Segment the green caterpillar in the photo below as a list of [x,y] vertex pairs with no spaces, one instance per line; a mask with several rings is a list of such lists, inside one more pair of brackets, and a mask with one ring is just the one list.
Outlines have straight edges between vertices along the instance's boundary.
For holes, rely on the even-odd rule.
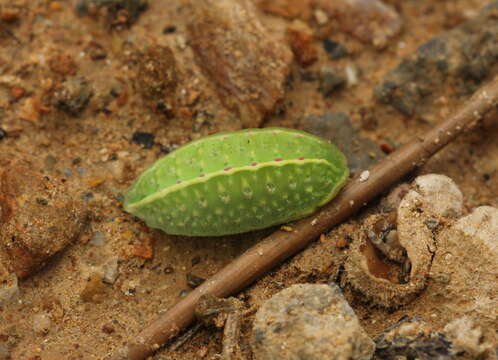
[[325,140],[301,131],[282,128],[250,129],[235,132],[219,133],[189,143],[160,159],[148,169],[144,171],[126,193],[124,207],[126,211],[144,220],[150,227],[162,229],[165,233],[193,236],[216,236],[240,233],[260,229],[305,217],[332,199],[344,185],[349,175],[345,156],[332,144]]

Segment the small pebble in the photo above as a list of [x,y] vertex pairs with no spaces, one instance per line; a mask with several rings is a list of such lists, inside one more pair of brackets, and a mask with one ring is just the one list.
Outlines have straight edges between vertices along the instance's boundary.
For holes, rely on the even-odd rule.
[[333,60],[337,60],[344,57],[348,55],[348,52],[346,48],[341,44],[334,41],[328,40],[324,40],[323,43],[323,47],[327,53],[329,57]]
[[0,128],[0,140],[2,140],[7,137],[7,132],[2,128]]
[[102,281],[102,276],[98,273],[92,273],[86,283],[85,288],[81,291],[80,296],[84,302],[88,302],[99,303],[103,301],[105,295],[106,289]]
[[100,246],[98,247],[105,245],[105,234],[102,232],[98,231],[93,234],[92,238],[89,243],[92,245],[96,246]]
[[154,140],[155,136],[153,134],[146,132],[142,132],[138,131],[133,134],[132,138],[132,142],[141,145],[145,149],[150,149],[152,148],[154,144]]
[[200,256],[194,256],[191,260],[191,265],[194,266],[200,263],[201,259]]
[[348,86],[353,86],[357,84],[358,84],[358,72],[355,66],[351,65],[347,65],[345,69],[346,79]]
[[445,175],[433,174],[428,174],[426,175],[420,176],[415,179],[415,184],[417,191],[425,197],[428,203],[430,208],[435,214],[446,217],[456,217],[462,214],[463,210],[463,195],[453,180]]
[[113,256],[115,257],[112,257],[104,264],[102,268],[103,272],[102,279],[104,283],[110,284],[114,284],[119,274],[118,256]]
[[45,335],[49,332],[51,325],[51,320],[48,314],[40,313],[42,314],[35,314],[33,317],[33,329],[36,334],[41,335]]
[[346,78],[341,74],[334,68],[330,66],[323,66],[320,70],[319,74],[320,78],[320,85],[319,89],[323,96],[327,97],[331,95],[335,91],[342,87],[346,82]]
[[363,171],[360,175],[359,180],[360,182],[364,182],[368,180],[370,174],[368,170]]
[[313,14],[316,21],[318,25],[325,25],[329,20],[329,19],[326,13],[320,9],[316,9]]
[[76,116],[83,112],[83,111],[88,104],[93,95],[93,91],[91,86],[85,79],[75,78],[66,81],[62,83],[60,88],[54,93],[54,104],[56,108],[72,116]]
[[197,276],[190,273],[189,272],[186,276],[188,286],[192,288],[195,288],[201,285],[205,280],[206,279]]
[[293,52],[297,61],[302,67],[306,67],[314,63],[318,58],[316,50],[314,46],[314,40],[312,35],[306,32],[299,29],[290,28],[288,29],[287,36]]
[[15,298],[19,293],[18,280],[16,274],[10,273],[5,269],[0,262],[0,304],[4,303],[10,300]]
[[170,274],[174,272],[174,268],[171,266],[165,266],[163,270],[164,274]]
[[115,332],[115,328],[110,324],[104,324],[102,328],[102,331],[107,334],[111,334]]
[[163,34],[168,34],[175,33],[176,31],[176,27],[172,25],[168,25],[170,26],[166,26],[163,30]]
[[430,230],[434,230],[438,227],[439,223],[440,222],[436,219],[430,219],[423,222]]
[[92,192],[86,192],[82,194],[81,194],[80,198],[85,201],[87,201],[91,200],[94,196]]

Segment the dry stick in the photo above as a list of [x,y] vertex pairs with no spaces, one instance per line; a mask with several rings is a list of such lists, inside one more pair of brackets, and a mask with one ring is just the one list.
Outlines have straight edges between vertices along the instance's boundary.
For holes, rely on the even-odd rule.
[[292,232],[277,231],[244,253],[182,299],[172,308],[149,325],[136,337],[135,341],[115,355],[112,360],[141,360],[170,340],[194,321],[194,310],[201,296],[208,293],[218,297],[225,297],[239,292],[278,264],[301,250],[322,233],[351,216],[369,201],[398,181],[409,172],[425,163],[425,161],[462,133],[471,129],[498,103],[498,76],[493,81],[480,89],[449,118],[431,130],[394,152],[370,168],[368,179],[360,181],[358,176],[349,182],[340,195],[314,215],[294,223]]
[[239,344],[240,337],[241,315],[240,310],[235,310],[237,311],[229,313],[225,322],[224,329],[223,342],[223,346],[220,360],[234,360],[235,358],[240,359]]

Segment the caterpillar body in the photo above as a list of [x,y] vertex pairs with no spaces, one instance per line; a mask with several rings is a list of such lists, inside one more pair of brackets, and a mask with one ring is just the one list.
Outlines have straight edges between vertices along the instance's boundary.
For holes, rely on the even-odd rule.
[[332,144],[323,139],[301,131],[283,128],[266,128],[220,133],[196,140],[181,147],[162,158],[142,173],[126,193],[124,205],[125,210],[144,220],[150,227],[162,229],[165,233],[193,236],[216,236],[240,233],[263,228],[295,220],[307,216],[332,199],[344,185],[349,175],[345,156]]

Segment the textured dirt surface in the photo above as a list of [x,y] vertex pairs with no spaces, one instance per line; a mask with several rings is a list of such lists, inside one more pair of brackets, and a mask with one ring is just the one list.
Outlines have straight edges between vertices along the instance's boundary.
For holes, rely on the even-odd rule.
[[[91,217],[81,235],[48,261],[47,265],[19,282],[19,295],[0,305],[0,352],[21,360],[102,359],[129,340],[161,312],[172,306],[190,288],[215,272],[272,230],[221,238],[190,238],[168,235],[151,229],[122,210],[122,193],[136,176],[157,158],[188,141],[219,131],[240,129],[256,112],[255,125],[299,128],[312,127],[308,121],[328,113],[344,113],[359,133],[379,148],[368,153],[371,161],[379,156],[378,149],[389,152],[444,117],[469,95],[460,89],[459,72],[452,72],[429,86],[438,96],[424,98],[423,111],[404,114],[377,99],[375,90],[404,57],[416,53],[419,46],[475,17],[488,0],[431,1],[387,1],[404,21],[400,34],[388,39],[382,50],[362,41],[310,1],[254,1],[256,17],[282,48],[282,59],[268,95],[255,83],[249,92],[227,99],[228,80],[201,68],[188,27],[196,1],[152,0],[146,10],[131,14],[110,8],[107,14],[77,7],[77,1],[0,0],[0,165],[3,170],[10,161],[30,161],[33,170],[51,179],[64,179],[64,196],[73,199]],[[274,293],[295,283],[341,281],[342,268],[350,243],[366,217],[381,211],[384,204],[380,202],[323,237],[297,257],[278,268],[238,296],[248,310],[242,318],[240,351],[246,358],[251,359],[250,336],[254,311]],[[465,214],[480,205],[498,206],[498,129],[496,117],[450,145],[407,181],[419,174],[438,173],[451,177],[462,191]],[[367,333],[374,338],[405,315],[421,317],[438,331],[452,319],[434,311],[436,303],[428,294],[394,310],[373,306],[345,285],[344,294]],[[202,328],[181,345],[162,348],[153,359],[210,359],[222,351],[222,329]],[[29,211],[44,211],[44,189],[26,191],[33,202]],[[268,55],[262,49],[254,56],[263,70],[255,79],[266,80],[273,73],[259,57]],[[337,87],[335,79],[326,92],[320,90],[331,75],[330,67],[344,78]],[[288,49],[296,52],[312,51],[311,56],[297,56],[305,61],[287,63]],[[67,221],[52,214],[45,215],[74,234]],[[483,44],[490,55],[494,48],[484,35],[472,44]],[[237,75],[249,68],[245,62],[241,71],[231,59],[227,64]],[[235,79],[237,86],[246,87],[248,79]],[[273,97],[260,100],[251,98],[252,93]],[[163,82],[156,81],[163,68],[167,72]],[[497,67],[488,66],[486,75],[490,76]],[[488,78],[471,79],[474,85]],[[338,51],[338,43],[348,51]],[[304,9],[297,12],[293,3]]]

